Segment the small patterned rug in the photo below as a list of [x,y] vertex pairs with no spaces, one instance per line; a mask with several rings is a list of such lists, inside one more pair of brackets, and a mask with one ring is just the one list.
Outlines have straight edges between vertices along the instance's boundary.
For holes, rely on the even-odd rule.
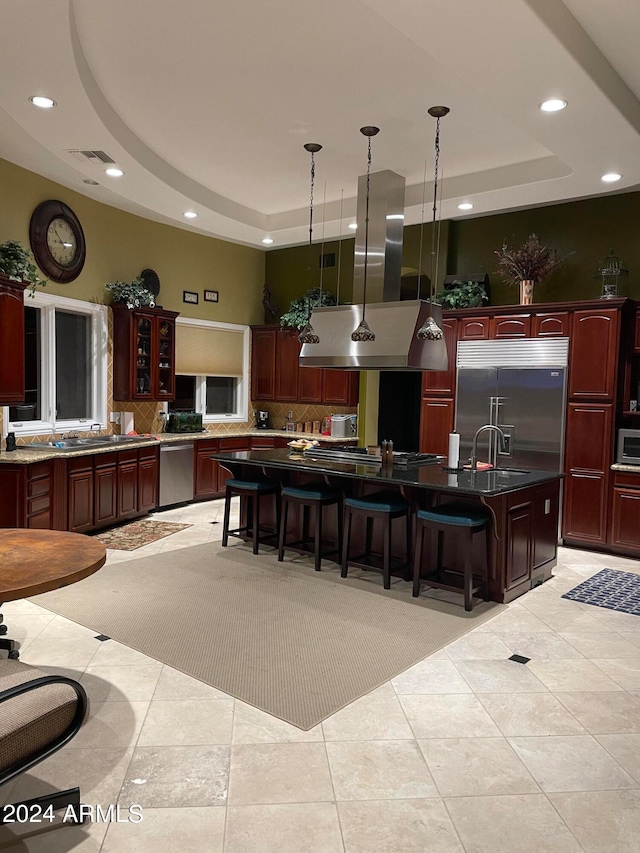
[[603,569],[595,575],[582,583],[562,596],[564,598],[609,609],[640,616],[640,575],[634,573],[608,569]]
[[150,543],[192,526],[191,524],[185,524],[148,520],[140,520],[96,534],[95,538],[99,540],[109,549],[131,551]]

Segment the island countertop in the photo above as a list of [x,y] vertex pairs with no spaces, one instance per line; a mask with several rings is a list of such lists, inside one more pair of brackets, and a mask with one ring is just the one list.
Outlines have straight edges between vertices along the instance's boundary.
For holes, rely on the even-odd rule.
[[224,463],[256,466],[312,474],[330,475],[367,481],[389,487],[408,487],[430,489],[446,492],[480,496],[496,496],[561,479],[564,475],[553,472],[529,469],[510,470],[498,468],[475,472],[463,469],[454,474],[441,464],[410,465],[405,467],[399,465],[385,466],[374,464],[339,462],[326,459],[313,459],[302,453],[292,453],[286,449],[271,449],[212,453],[211,457],[224,467]]

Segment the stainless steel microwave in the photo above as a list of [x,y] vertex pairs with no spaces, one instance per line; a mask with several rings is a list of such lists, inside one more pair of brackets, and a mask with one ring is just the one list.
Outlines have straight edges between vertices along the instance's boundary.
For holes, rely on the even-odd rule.
[[640,429],[620,429],[618,433],[617,462],[627,464],[636,465],[640,466]]

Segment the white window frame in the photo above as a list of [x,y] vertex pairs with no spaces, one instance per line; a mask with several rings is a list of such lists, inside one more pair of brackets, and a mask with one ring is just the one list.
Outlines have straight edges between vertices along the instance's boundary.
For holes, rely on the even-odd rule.
[[[178,317],[175,324],[197,326],[228,331],[237,331],[243,333],[243,358],[242,375],[238,377],[237,392],[236,396],[238,411],[231,415],[206,414],[206,381],[207,375],[196,375],[195,404],[195,411],[203,414],[203,423],[207,424],[232,423],[244,423],[248,420],[249,397],[249,366],[250,344],[250,327],[245,325]],[[164,403],[164,412],[168,414],[168,403]],[[207,374],[220,376],[223,374]]]
[[[107,428],[107,379],[108,321],[107,306],[75,299],[38,292],[32,297],[25,294],[25,305],[39,308],[41,313],[41,420],[9,422],[9,407],[3,407],[3,436],[12,430],[18,436],[25,436],[72,431],[87,431],[99,424],[101,429]],[[91,341],[90,368],[92,372],[91,409],[94,417],[77,419],[55,419],[56,390],[55,385],[55,309],[71,313],[87,315],[91,318]]]

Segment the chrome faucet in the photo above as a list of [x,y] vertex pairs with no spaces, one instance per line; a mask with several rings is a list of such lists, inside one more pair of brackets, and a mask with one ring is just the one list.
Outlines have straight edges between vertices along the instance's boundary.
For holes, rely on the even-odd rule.
[[477,443],[479,435],[485,431],[494,431],[498,433],[500,444],[500,452],[506,452],[507,448],[507,439],[503,431],[495,425],[488,424],[480,427],[476,432],[473,439],[470,461],[471,470],[475,472],[477,465]]

